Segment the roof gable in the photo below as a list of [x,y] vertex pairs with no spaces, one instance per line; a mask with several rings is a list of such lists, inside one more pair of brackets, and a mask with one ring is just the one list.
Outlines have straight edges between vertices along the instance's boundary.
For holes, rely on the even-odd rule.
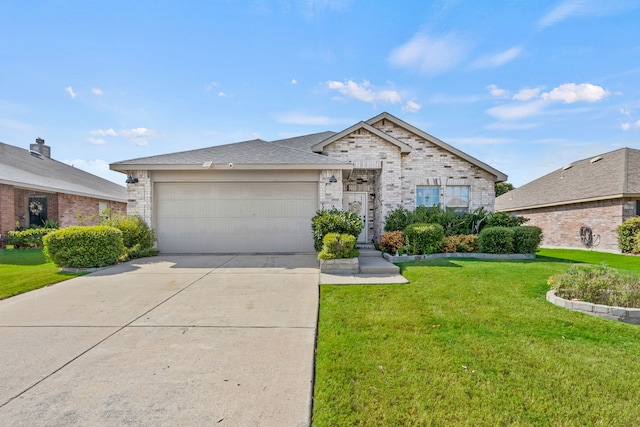
[[312,150],[317,153],[321,153],[325,147],[358,130],[364,129],[371,133],[396,146],[399,148],[401,153],[408,153],[412,150],[410,146],[400,141],[372,126],[368,123],[362,121],[312,146]]
[[625,197],[640,197],[640,150],[623,148],[611,152],[577,161],[567,165],[496,198],[496,209],[504,211],[545,207],[568,204]]
[[0,183],[20,187],[49,192],[63,193],[114,201],[127,201],[126,188],[110,181],[69,165],[44,156],[31,154],[29,150],[24,149],[0,142]]
[[366,123],[372,125],[372,126],[382,120],[387,120],[402,128],[443,149],[488,172],[496,177],[496,182],[502,182],[507,180],[507,175],[466,153],[452,146],[414,126],[386,112],[384,112],[366,121]]

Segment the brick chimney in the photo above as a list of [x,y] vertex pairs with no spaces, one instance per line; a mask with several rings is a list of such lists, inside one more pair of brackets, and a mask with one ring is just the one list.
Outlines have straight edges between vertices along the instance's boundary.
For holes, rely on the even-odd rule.
[[36,152],[47,158],[51,158],[51,148],[45,144],[45,140],[41,138],[36,138],[35,143],[30,145],[30,150],[34,152]]

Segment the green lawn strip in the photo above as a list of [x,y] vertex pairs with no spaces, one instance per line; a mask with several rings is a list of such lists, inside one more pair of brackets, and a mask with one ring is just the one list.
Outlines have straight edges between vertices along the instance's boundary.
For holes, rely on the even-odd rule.
[[[466,260],[435,260],[401,264],[403,273],[413,284],[402,286],[322,286],[321,295],[313,425],[320,426],[363,425],[543,425],[633,425],[640,416],[640,327],[609,321],[562,309],[546,302],[547,278],[568,268],[569,262],[554,258],[554,252],[536,260],[515,262]],[[582,255],[559,255],[574,262],[585,262]]]
[[46,261],[42,250],[35,249],[31,250],[0,250],[0,299],[6,298],[76,277],[87,273],[64,273],[60,272],[58,267],[53,263]]

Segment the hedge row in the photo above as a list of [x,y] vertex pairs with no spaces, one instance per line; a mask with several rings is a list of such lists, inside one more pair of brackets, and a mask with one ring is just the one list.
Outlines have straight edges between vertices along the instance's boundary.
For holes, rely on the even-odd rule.
[[540,227],[530,226],[506,227],[486,227],[477,235],[465,235],[445,236],[443,227],[439,224],[412,224],[407,227],[404,232],[397,231],[384,233],[379,243],[381,250],[393,255],[406,253],[413,255],[429,254],[441,252],[476,252],[498,254],[522,253],[521,254],[535,253],[542,240],[542,233]]

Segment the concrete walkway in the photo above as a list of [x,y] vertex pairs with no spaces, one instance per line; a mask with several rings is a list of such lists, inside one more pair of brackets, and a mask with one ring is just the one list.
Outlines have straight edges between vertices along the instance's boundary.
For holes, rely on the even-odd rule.
[[52,286],[0,301],[0,426],[124,425],[307,426],[310,417],[319,274],[318,263],[314,255],[264,256],[163,256],[133,261]]

